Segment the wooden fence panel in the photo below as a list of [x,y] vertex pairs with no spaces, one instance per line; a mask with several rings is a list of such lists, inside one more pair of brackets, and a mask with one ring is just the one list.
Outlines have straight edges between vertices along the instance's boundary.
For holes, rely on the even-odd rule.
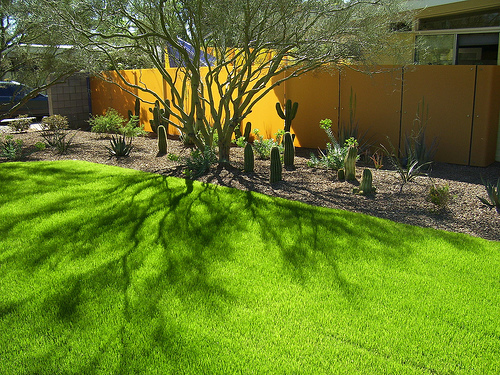
[[419,66],[406,68],[404,75],[403,108],[402,120],[401,143],[403,148],[405,134],[410,134],[412,130],[417,131],[418,126],[415,121],[418,105],[422,106],[422,100],[428,106],[427,143],[429,143],[436,137],[438,141],[438,146],[435,158],[436,161],[467,165],[469,160],[470,144],[473,115],[475,72],[475,66]]
[[475,166],[486,166],[494,162],[496,157],[500,104],[500,66],[477,66],[477,73],[474,114],[472,134],[470,165]]

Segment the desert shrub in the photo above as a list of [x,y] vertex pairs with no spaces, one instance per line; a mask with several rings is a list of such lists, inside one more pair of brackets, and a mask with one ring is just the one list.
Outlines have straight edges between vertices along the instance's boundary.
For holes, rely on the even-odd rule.
[[444,209],[448,204],[451,198],[451,193],[450,195],[449,184],[439,185],[432,183],[427,193],[426,197],[426,201],[430,202],[440,209]]
[[186,168],[183,173],[189,178],[196,178],[204,174],[209,170],[211,165],[217,163],[217,156],[214,150],[208,147],[204,151],[196,150],[192,151],[189,157],[181,158],[182,162],[186,164]]
[[120,129],[119,130],[120,133],[125,136],[131,138],[138,136],[143,136],[147,134],[147,133],[141,125],[138,117],[134,115],[133,115],[127,123]]
[[418,160],[408,159],[404,164],[400,159],[396,150],[391,141],[387,138],[390,148],[390,150],[383,145],[381,146],[385,153],[389,161],[392,166],[396,171],[398,176],[401,183],[400,189],[400,193],[402,192],[404,185],[414,180],[418,176],[423,174],[425,169],[430,165],[430,162],[422,164],[419,164]]
[[48,146],[54,148],[59,154],[63,154],[67,152],[72,145],[73,140],[77,133],[76,131],[71,133],[67,130],[69,126],[67,118],[65,116],[57,115],[54,115],[43,118],[41,123],[42,127],[42,137],[45,141]]
[[46,149],[46,144],[42,142],[38,142],[34,144],[35,148],[39,151],[42,151]]
[[343,145],[339,144],[331,128],[333,122],[329,119],[320,120],[320,127],[324,130],[328,137],[329,141],[326,146],[326,150],[319,150],[320,154],[319,158],[311,152],[310,159],[307,164],[311,167],[339,170],[343,168],[346,155],[350,146],[358,146],[358,143],[356,139],[351,137],[345,141]]
[[133,147],[132,142],[132,137],[128,137],[129,139],[127,140],[127,136],[124,134],[117,136],[112,136],[112,139],[110,141],[110,146],[106,147],[111,158],[112,157],[128,157]]
[[9,122],[9,127],[14,131],[18,132],[25,131],[29,128],[31,124],[31,119],[27,116],[29,115],[20,115],[14,119],[16,120],[14,121]]
[[376,170],[381,169],[383,166],[383,155],[381,152],[380,154],[378,150],[372,154],[370,158],[372,161]]
[[93,117],[88,121],[91,127],[91,131],[97,133],[119,134],[121,129],[124,128],[125,118],[120,115],[114,108],[109,108],[104,115],[98,115]]
[[253,146],[258,158],[264,160],[270,159],[271,151],[272,147],[278,147],[281,155],[285,149],[281,143],[281,139],[284,134],[283,130],[278,131],[275,135],[275,139],[265,139],[260,133],[259,129],[255,129],[254,132],[256,138],[253,143]]
[[244,148],[246,146],[247,142],[244,136],[243,136],[236,138],[233,142],[239,147]]
[[41,124],[43,130],[68,129],[69,125],[67,118],[67,117],[60,115],[55,114],[57,115],[48,116],[43,118]]
[[486,181],[483,180],[483,184],[485,187],[488,197],[487,199],[478,196],[478,199],[486,206],[490,208],[495,208],[498,213],[500,213],[500,177],[497,181],[496,185],[488,180]]
[[19,139],[14,139],[11,135],[7,135],[4,140],[0,140],[0,156],[4,157],[10,160],[18,160],[22,158],[23,154],[23,141]]

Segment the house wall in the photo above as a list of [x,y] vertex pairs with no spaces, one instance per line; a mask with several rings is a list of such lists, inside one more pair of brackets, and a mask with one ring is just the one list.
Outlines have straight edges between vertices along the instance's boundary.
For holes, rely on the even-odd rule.
[[[366,72],[354,67],[316,71],[287,81],[273,90],[259,102],[244,122],[251,121],[253,130],[258,128],[265,137],[272,137],[276,131],[283,128],[283,120],[276,114],[275,103],[290,99],[299,103],[298,113],[292,124],[292,130],[296,135],[295,146],[311,148],[324,148],[328,138],[319,127],[319,120],[326,118],[332,119],[335,128],[340,124],[347,124],[350,120],[351,98],[356,98],[355,121],[375,149],[381,144],[388,145],[388,138],[395,147],[403,148],[405,136],[415,130],[418,108],[428,110],[428,116],[419,116],[426,122],[427,142],[431,143],[435,137],[438,145],[435,161],[478,166],[486,166],[495,161],[500,107],[500,66],[385,66]],[[106,108],[113,107],[125,116],[128,109],[133,109],[135,99],[131,94],[125,93],[115,85],[92,78],[91,82],[93,114],[102,114]],[[168,92],[162,83],[161,75],[153,70],[143,71],[128,71],[123,73],[134,82],[143,82],[167,99]],[[143,103],[141,107],[141,122],[149,130],[149,120],[152,116],[148,109],[152,104]],[[140,97],[152,103],[151,98],[139,93]],[[168,133],[176,134],[172,126]]]
[[63,83],[51,86],[48,90],[49,104],[49,112],[51,115],[56,114],[66,116],[70,127],[74,129],[80,128],[84,129],[88,127],[89,112],[91,112],[90,105],[89,81],[87,75],[83,74],[76,74],[68,79]]

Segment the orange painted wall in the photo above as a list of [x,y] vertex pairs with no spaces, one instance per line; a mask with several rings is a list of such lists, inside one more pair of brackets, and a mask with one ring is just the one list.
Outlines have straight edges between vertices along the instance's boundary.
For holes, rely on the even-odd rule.
[[388,147],[387,136],[394,146],[398,148],[398,143],[400,127],[401,94],[402,82],[402,67],[398,66],[390,67],[383,67],[371,72],[367,72],[347,68],[342,71],[340,85],[340,123],[348,124],[350,120],[350,106],[351,90],[356,99],[355,121],[358,125],[360,134],[366,133],[366,140],[375,148],[383,144]]
[[438,140],[438,146],[435,160],[457,164],[467,165],[469,160],[471,131],[474,99],[475,67],[469,66],[420,66],[405,68],[404,81],[402,127],[402,135],[401,146],[405,134],[410,134],[417,111],[417,105],[424,99],[429,109],[429,116],[427,128],[427,139],[430,143],[435,136]]
[[[299,103],[298,113],[292,124],[292,130],[296,135],[295,146],[324,149],[327,139],[325,132],[318,127],[320,119],[331,118],[335,125],[349,120],[349,102],[351,87],[357,98],[356,119],[362,132],[366,130],[374,148],[386,142],[388,135],[396,148],[404,138],[404,134],[410,132],[414,121],[418,103],[424,98],[429,105],[428,141],[437,136],[439,143],[435,161],[483,166],[491,164],[495,159],[500,106],[500,66],[407,66],[377,67],[376,73],[366,74],[351,68],[318,70],[284,82],[266,95],[254,108],[252,112],[243,122],[252,121],[252,129],[258,128],[265,137],[273,137],[278,130],[283,129],[283,121],[277,114],[275,108],[276,102],[284,103],[288,98]],[[125,93],[116,86],[93,78],[91,84],[93,114],[101,114],[109,107],[113,107],[126,117],[127,109],[133,109],[135,100],[132,95]],[[153,70],[125,71],[128,79],[137,84],[145,84],[167,99],[170,94],[159,73]],[[148,110],[153,104],[141,103],[141,122],[149,129],[149,119],[153,117]],[[139,93],[141,99],[153,102],[152,96]],[[177,133],[171,126],[168,133]]]
[[[325,148],[327,137],[324,131],[318,127],[320,120],[330,118],[335,126],[338,120],[339,86],[339,71],[335,68],[333,69],[315,71],[289,80],[284,83],[284,96],[282,104],[289,99],[299,103],[297,114],[292,123],[291,131],[296,134],[295,144],[300,147],[317,148]],[[283,129],[284,123],[281,118],[280,129]]]

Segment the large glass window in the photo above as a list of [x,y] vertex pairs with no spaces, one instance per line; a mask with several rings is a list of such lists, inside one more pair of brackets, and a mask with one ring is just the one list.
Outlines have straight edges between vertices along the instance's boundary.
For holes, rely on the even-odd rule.
[[416,38],[416,53],[415,55],[416,63],[422,65],[453,65],[454,61],[454,54],[455,34],[447,34],[445,35],[418,35]]
[[472,13],[453,15],[441,17],[428,18],[420,19],[418,29],[421,30],[444,30],[455,29],[472,28],[495,27],[500,27],[500,9],[491,10],[477,13]]
[[487,34],[459,34],[457,37],[457,65],[496,65],[498,57],[499,33],[489,33]]

